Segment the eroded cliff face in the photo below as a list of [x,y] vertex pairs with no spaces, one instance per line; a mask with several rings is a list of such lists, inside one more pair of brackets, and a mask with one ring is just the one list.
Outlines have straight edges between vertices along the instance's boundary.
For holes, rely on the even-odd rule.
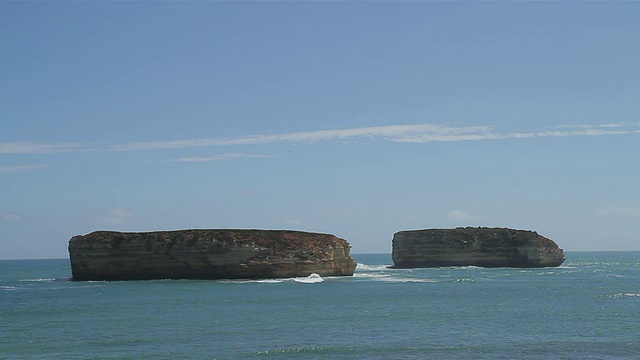
[[327,234],[280,230],[180,230],[154,232],[130,233],[99,231],[84,235],[74,236],[69,242],[69,249],[73,280],[131,280],[154,279],[227,279],[250,278],[277,278],[307,276],[314,273],[324,276],[352,276],[357,263],[350,253],[350,245],[346,240]]
[[561,265],[565,259],[563,250],[553,241],[532,231],[518,230],[503,228],[468,228],[401,231],[395,234],[393,240],[392,258],[394,263],[394,268],[411,268],[453,266],[510,267],[551,267]]

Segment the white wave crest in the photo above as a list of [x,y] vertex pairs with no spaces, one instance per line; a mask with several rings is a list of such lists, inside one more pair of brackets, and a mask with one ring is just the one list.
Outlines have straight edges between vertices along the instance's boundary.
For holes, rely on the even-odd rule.
[[315,273],[312,273],[312,274],[306,277],[299,277],[293,278],[293,281],[301,283],[319,283],[324,281],[324,279],[319,275]]
[[365,279],[375,281],[385,282],[406,283],[433,283],[438,282],[437,280],[425,278],[405,277],[401,277],[397,274],[393,274],[371,273],[354,273],[353,278]]
[[412,278],[385,278],[380,280],[389,282],[406,283],[436,283],[439,281],[432,279]]
[[365,271],[374,271],[389,270],[389,265],[370,265],[359,263],[358,262],[356,269],[356,270]]
[[21,282],[53,282],[57,280],[54,278],[43,278],[41,279],[30,279],[18,280]]
[[556,275],[556,272],[552,271],[547,271],[543,272],[539,272],[538,275],[544,276],[545,275]]
[[616,293],[618,294],[610,295],[609,297],[614,299],[630,297],[634,298],[636,297],[640,297],[640,293]]
[[0,286],[0,289],[5,290],[16,290],[17,288],[18,287],[10,286]]
[[255,280],[251,282],[260,283],[281,283],[285,280],[279,279],[265,279],[261,280]]
[[306,277],[282,278],[262,279],[246,279],[224,280],[218,280],[222,283],[229,284],[245,284],[249,283],[270,284],[277,284],[287,282],[310,283],[319,283],[325,281],[321,276],[315,273],[313,273]]

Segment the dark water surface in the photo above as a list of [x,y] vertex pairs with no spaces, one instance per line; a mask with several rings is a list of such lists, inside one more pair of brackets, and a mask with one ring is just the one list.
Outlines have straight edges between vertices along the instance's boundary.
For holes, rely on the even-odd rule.
[[111,282],[71,282],[69,260],[22,260],[0,261],[0,359],[169,359],[178,358],[211,359],[282,358],[381,359],[640,359],[640,252],[568,252],[565,264],[558,268],[526,269],[487,269],[472,267],[428,269],[387,269],[391,263],[390,254],[355,255],[359,263],[354,277],[321,278],[317,277],[255,281],[215,281],[175,280]]

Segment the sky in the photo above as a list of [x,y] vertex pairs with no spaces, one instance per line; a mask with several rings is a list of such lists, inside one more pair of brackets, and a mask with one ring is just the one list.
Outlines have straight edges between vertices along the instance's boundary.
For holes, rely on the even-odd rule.
[[4,2],[0,2],[0,259],[66,258],[69,238],[97,230],[140,231],[207,228],[288,229],[334,234],[351,242],[353,253],[390,253],[393,234],[400,230],[473,226],[490,226],[533,230],[556,241],[564,250],[640,250],[640,2],[207,2]]

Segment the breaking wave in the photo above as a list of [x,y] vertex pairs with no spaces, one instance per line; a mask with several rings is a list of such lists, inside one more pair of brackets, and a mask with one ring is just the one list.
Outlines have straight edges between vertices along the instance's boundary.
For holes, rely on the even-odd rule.
[[245,283],[275,284],[289,282],[303,283],[307,284],[324,282],[326,280],[316,273],[312,273],[311,275],[304,277],[285,278],[265,279],[257,279],[225,280],[219,281],[222,283],[236,283],[238,284]]
[[619,293],[611,295],[610,295],[607,297],[615,299],[624,298],[636,298],[640,297],[640,293]]
[[244,281],[242,282],[247,282],[264,283],[280,283],[284,281],[285,280],[277,279],[265,279],[263,280],[257,280],[251,281],[252,280]]
[[358,262],[356,269],[356,271],[376,271],[389,270],[391,265],[370,265],[359,263]]
[[41,279],[28,279],[18,280],[21,282],[53,282],[58,280],[54,278],[43,278]]
[[301,283],[316,283],[323,282],[324,280],[321,276],[315,273],[312,273],[312,274],[306,277],[299,277],[293,278],[293,281]]
[[307,353],[324,353],[328,351],[334,351],[334,348],[324,347],[298,347],[296,348],[287,348],[276,350],[270,350],[260,351],[255,355],[278,355],[296,353],[302,354]]
[[413,269],[396,269],[390,268],[390,265],[371,265],[358,263],[355,271],[353,275],[353,278],[361,280],[386,282],[393,283],[434,283],[440,281],[429,278],[420,277],[414,275]]
[[63,277],[65,278],[43,278],[31,279],[27,279],[17,280],[20,282],[66,282],[71,281],[71,278],[67,277]]

